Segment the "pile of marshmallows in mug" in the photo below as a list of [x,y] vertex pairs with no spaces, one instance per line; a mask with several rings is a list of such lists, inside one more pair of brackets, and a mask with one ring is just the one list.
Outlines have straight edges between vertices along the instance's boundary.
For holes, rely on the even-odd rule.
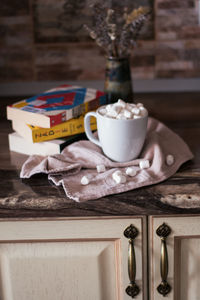
[[[127,103],[120,99],[117,102],[113,104],[109,104],[99,109],[99,111],[103,116],[116,119],[137,119],[142,117],[146,115],[147,114],[147,110],[146,109],[142,103],[132,104],[134,103]],[[137,173],[136,169],[132,167],[127,167],[124,174],[121,170],[117,170],[113,172],[112,177],[114,181],[118,184],[125,183],[127,180],[126,176],[129,176],[134,177]],[[145,159],[139,161],[139,165],[140,169],[145,169],[150,167],[150,163],[149,160]],[[88,175],[86,175],[81,178],[81,185],[85,185],[89,184],[92,178],[92,176]],[[174,159],[173,155],[170,154],[166,156],[166,162],[169,166],[173,164],[174,163]],[[101,164],[102,165],[97,165],[96,168],[98,173],[102,173],[106,171],[106,170],[105,166]]]
[[137,119],[147,115],[147,111],[145,107],[144,107],[142,103],[135,104],[131,103],[127,103],[120,99],[117,102],[113,104],[109,104],[100,109],[99,110],[100,114],[106,117],[117,119]]

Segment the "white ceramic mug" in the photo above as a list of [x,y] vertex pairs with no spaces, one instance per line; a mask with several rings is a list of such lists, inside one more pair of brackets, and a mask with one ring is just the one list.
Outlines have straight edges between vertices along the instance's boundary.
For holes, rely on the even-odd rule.
[[[85,131],[87,136],[90,141],[101,147],[105,155],[109,158],[114,161],[121,162],[125,162],[129,161],[138,157],[142,149],[145,140],[147,129],[148,113],[145,115],[137,119],[115,119],[104,116],[100,113],[101,107],[95,112],[88,112],[85,116],[84,121]],[[91,116],[95,117],[97,120],[98,139],[94,136],[91,130],[90,125],[90,118]]]

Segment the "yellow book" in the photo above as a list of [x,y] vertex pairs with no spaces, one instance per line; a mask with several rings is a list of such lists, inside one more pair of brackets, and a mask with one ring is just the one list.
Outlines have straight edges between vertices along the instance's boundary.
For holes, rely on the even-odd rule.
[[[85,132],[84,127],[84,116],[79,116],[81,117],[75,118],[57,125],[50,128],[43,128],[30,125],[18,120],[13,120],[12,122],[12,126],[13,130],[17,132],[20,135],[25,138],[25,139],[34,143],[41,142],[54,139],[73,135]],[[91,130],[96,130],[97,126],[96,125],[96,119],[92,116],[90,122],[91,126]]]

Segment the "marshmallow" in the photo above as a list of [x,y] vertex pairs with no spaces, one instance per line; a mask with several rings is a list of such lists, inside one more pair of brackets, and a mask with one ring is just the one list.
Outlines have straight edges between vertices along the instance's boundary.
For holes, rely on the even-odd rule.
[[140,116],[142,116],[142,117],[146,115],[147,115],[147,110],[143,107],[141,107],[140,110]]
[[115,110],[109,110],[106,114],[107,117],[116,118],[118,114]]
[[126,104],[123,100],[119,99],[118,100],[117,104],[124,108],[126,107]]
[[119,178],[118,182],[119,180],[119,183],[125,183],[126,181],[126,176],[123,175],[118,177]]
[[143,160],[139,162],[140,169],[145,169],[150,167],[150,165],[149,160]]
[[124,183],[126,182],[126,177],[123,175],[119,176],[117,176],[113,178],[117,184]]
[[101,108],[99,111],[102,115],[106,115],[107,111],[105,108]]
[[127,119],[131,119],[132,118],[132,114],[129,110],[125,109],[124,108],[124,112],[123,110],[124,115]]
[[134,104],[127,103],[125,109],[131,112],[134,106],[132,105]]
[[105,165],[101,164],[102,165],[98,165],[96,166],[98,174],[99,173],[101,173],[106,171]]
[[115,103],[114,105],[113,103],[113,110],[118,114],[119,114],[122,108],[123,107],[117,104],[119,103]]
[[141,118],[141,116],[139,115],[134,115],[134,117],[132,118],[137,119]]
[[112,177],[117,184],[124,183],[126,182],[126,176],[124,176],[120,170],[115,171],[112,175]]
[[136,175],[137,172],[135,171],[137,170],[131,167],[129,167],[126,169],[126,173],[127,175],[132,177]]
[[84,185],[88,185],[90,182],[90,177],[86,175],[82,177],[81,180],[81,184]]
[[169,167],[170,166],[174,163],[174,156],[170,154],[166,156],[166,163]]
[[108,104],[110,105],[106,106],[107,113],[106,116],[114,118],[116,118],[118,114],[119,114],[122,109],[122,106],[118,105],[118,103],[114,103],[116,104],[111,105],[113,104]]
[[116,181],[118,178],[119,177],[123,174],[118,174],[115,172],[112,174],[112,178]]
[[137,108],[143,108],[144,107],[142,103],[137,103],[136,107],[137,105]]
[[119,176],[123,175],[121,170],[116,170],[112,175],[113,177],[118,176]]
[[108,111],[112,110],[112,104],[108,104],[107,106],[106,104],[106,110]]
[[136,115],[139,115],[140,113],[140,109],[136,107],[135,106],[132,110],[132,113]]
[[123,115],[125,114],[121,113],[117,115],[116,119],[128,119]]

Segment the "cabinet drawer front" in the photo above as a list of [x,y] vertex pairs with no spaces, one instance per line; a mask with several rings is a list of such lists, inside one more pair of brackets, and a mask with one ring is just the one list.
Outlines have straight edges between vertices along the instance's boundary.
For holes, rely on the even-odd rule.
[[0,222],[0,269],[1,273],[0,282],[0,299],[7,300],[39,300],[37,299],[48,300],[62,299],[73,300],[77,299],[84,300],[127,300],[132,298],[126,294],[125,289],[129,285],[128,268],[128,241],[124,234],[124,229],[132,223],[138,230],[138,235],[134,242],[136,260],[137,266],[136,281],[140,288],[140,292],[136,299],[144,299],[143,287],[143,275],[144,277],[142,248],[144,248],[142,231],[143,227],[143,218],[125,219],[80,219],[24,221],[4,221]]
[[151,300],[163,300],[163,295],[158,292],[157,288],[162,281],[161,264],[161,260],[163,257],[161,246],[162,242],[156,232],[160,225],[165,224],[172,230],[166,238],[166,246],[168,258],[168,267],[167,282],[171,288],[171,290],[167,295],[167,299],[172,300],[199,300],[199,286],[200,282],[199,278],[200,268],[200,216],[175,216],[173,217],[153,217],[150,221],[150,239],[149,243],[150,247],[150,278],[151,276],[150,287]]

